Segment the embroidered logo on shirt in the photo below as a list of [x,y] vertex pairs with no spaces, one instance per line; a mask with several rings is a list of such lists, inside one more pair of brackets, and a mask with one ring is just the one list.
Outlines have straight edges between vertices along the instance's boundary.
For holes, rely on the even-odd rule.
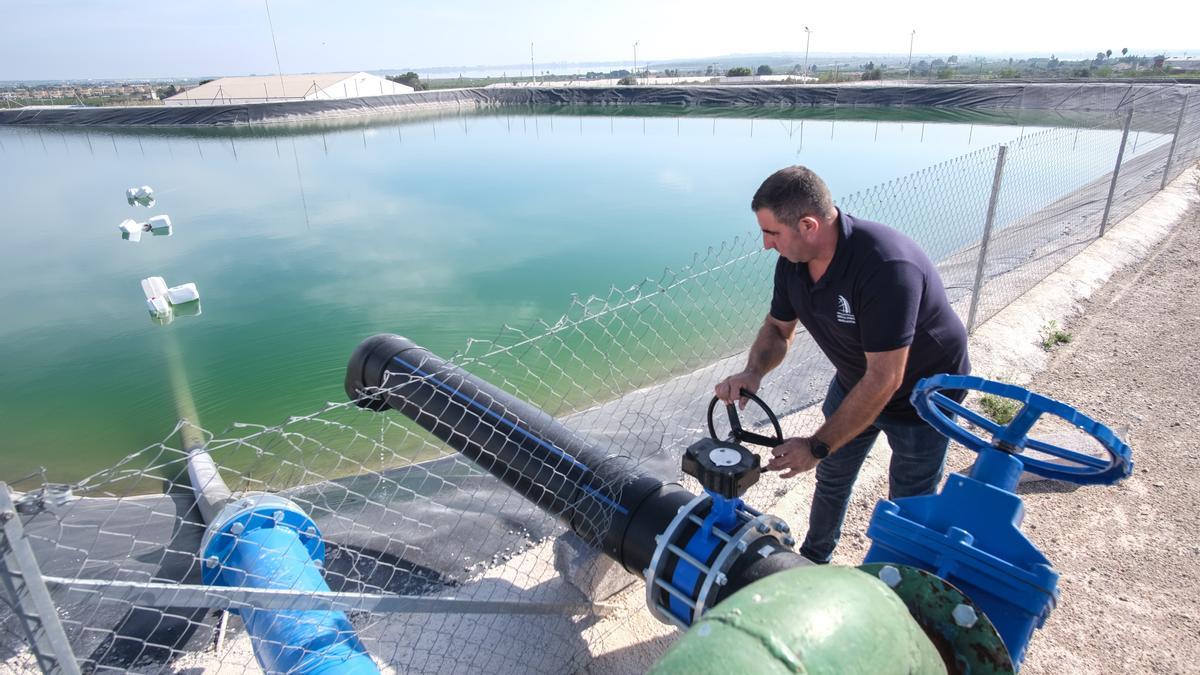
[[838,306],[837,317],[838,322],[849,324],[856,324],[856,318],[852,312],[848,300],[840,294],[837,299]]

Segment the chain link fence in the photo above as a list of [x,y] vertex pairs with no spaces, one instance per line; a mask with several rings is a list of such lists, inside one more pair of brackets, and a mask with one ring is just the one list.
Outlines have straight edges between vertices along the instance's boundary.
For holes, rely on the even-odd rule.
[[[608,596],[634,576],[606,574],[595,540],[570,533],[603,530],[611,511],[589,511],[581,524],[576,503],[553,503],[544,511],[513,491],[498,454],[467,459],[398,413],[365,411],[351,402],[333,402],[321,410],[270,426],[244,424],[214,435],[183,420],[169,437],[72,486],[45,485],[36,477],[12,486],[15,503],[0,504],[3,598],[0,669],[6,672],[260,672],[253,649],[271,638],[248,639],[242,620],[254,608],[343,610],[365,649],[384,670],[410,672],[570,672],[584,669],[621,629],[621,622],[599,622]],[[490,339],[470,341],[450,362],[557,417],[584,444],[647,473],[678,480],[680,452],[703,433],[703,410],[716,380],[738,368],[767,307],[775,255],[762,250],[757,233],[749,233],[695,256],[691,265],[596,298],[578,299],[560,320],[524,328],[506,327]],[[838,200],[843,211],[892,225],[916,238],[937,262],[956,310],[973,327],[996,314],[1200,159],[1200,97],[1168,92],[1121,103],[1089,128],[1055,128],[974,152]],[[267,493],[291,500],[316,525],[325,554],[318,557],[329,592],[286,592],[287,583],[264,580],[280,597],[202,585],[203,574],[227,563],[202,557],[205,516],[197,507],[186,464],[202,450],[214,461],[234,496]],[[790,436],[815,429],[831,366],[803,334],[765,384]],[[596,484],[594,468],[581,468],[557,445],[542,453],[546,484],[588,493],[613,486]],[[502,415],[473,426],[498,447],[529,441]],[[461,396],[436,414],[463,420],[481,401]],[[386,383],[392,396],[404,400],[407,381]],[[179,361],[172,373],[186,383],[186,367]]]

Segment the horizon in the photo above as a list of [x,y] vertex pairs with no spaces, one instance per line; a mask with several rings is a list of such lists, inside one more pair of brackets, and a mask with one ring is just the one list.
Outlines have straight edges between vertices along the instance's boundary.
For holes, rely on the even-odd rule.
[[[390,73],[418,72],[423,78],[427,74],[445,74],[445,76],[425,79],[452,79],[455,72],[499,71],[511,68],[510,76],[528,76],[528,71],[518,72],[521,67],[528,68],[529,63],[481,64],[460,64],[301,71],[283,71],[282,75],[289,75],[346,72]],[[280,73],[273,71],[255,72],[254,71],[221,73],[207,72],[178,75],[149,75],[141,74],[87,77],[0,79],[4,84],[96,81],[166,81],[212,79],[224,77],[259,76],[272,76]],[[753,60],[774,61],[801,61],[804,57],[804,53],[780,52],[745,53],[654,59],[639,63],[639,68],[671,67],[682,64],[693,64],[698,67],[710,63],[732,66]],[[943,52],[913,52],[912,63],[925,60],[958,56],[960,66],[964,67],[978,59],[990,60],[1017,59],[1044,59],[1055,56],[1064,61],[1090,60],[1095,54],[1056,52],[1006,53],[1002,52],[954,54]],[[631,65],[631,60],[590,61],[585,60],[536,63],[539,73],[544,72],[543,67],[554,75],[571,74],[570,66],[603,67],[613,70],[628,69]],[[864,59],[869,60],[888,59],[906,61],[908,54],[858,52],[810,52],[808,62],[815,65],[832,60]],[[1195,52],[1200,59],[1200,50],[1166,49],[1150,54],[1129,52],[1129,56],[1148,58],[1159,55],[1170,57],[1188,56]],[[1114,51],[1113,58],[1119,57],[1120,53]]]
[[102,5],[81,0],[10,4],[4,29],[0,27],[0,82],[141,79],[190,79],[214,74],[227,75],[288,73],[527,68],[530,61],[550,67],[579,64],[658,64],[778,54],[808,55],[811,59],[864,56],[917,59],[953,55],[968,58],[1086,57],[1109,49],[1144,56],[1200,53],[1190,22],[1140,15],[1116,17],[1028,0],[1016,0],[994,15],[964,20],[941,4],[921,3],[900,7],[885,0],[863,0],[850,18],[831,7],[791,7],[757,2],[731,10],[711,0],[641,4],[630,0],[615,0],[604,6],[566,6],[546,0],[519,0],[501,7],[479,0],[462,0],[454,6],[402,7],[379,0],[366,0],[333,9],[317,0],[264,1],[216,0],[200,5],[113,0]]

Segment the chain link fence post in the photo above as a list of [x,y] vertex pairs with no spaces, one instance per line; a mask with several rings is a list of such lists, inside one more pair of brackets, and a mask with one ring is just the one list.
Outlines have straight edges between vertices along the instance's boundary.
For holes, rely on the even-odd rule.
[[1133,109],[1131,106],[1126,115],[1122,136],[1113,172],[1107,199],[1100,226],[1099,236],[1103,237],[1105,233],[1112,203],[1127,142],[1133,114]]
[[25,535],[7,484],[0,481],[0,580],[13,612],[18,618],[28,640],[32,652],[43,672],[52,675],[78,675],[80,670],[52,599],[42,577],[34,554]]
[[1191,92],[1187,92],[1181,104],[1176,127],[1172,139],[1163,173],[1160,189],[1165,189],[1169,180],[1170,171],[1178,141],[1182,128]]
[[1000,145],[999,147],[986,219],[981,241],[980,248],[972,294],[972,298],[967,325],[968,333],[972,332],[974,327],[978,309],[988,247],[994,223],[1008,146]]

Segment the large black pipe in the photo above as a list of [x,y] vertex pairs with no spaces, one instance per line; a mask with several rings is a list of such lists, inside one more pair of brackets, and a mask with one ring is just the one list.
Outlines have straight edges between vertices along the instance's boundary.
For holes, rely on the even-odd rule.
[[640,575],[650,562],[655,546],[654,536],[664,531],[679,509],[694,497],[679,485],[640,472],[631,458],[612,454],[586,442],[544,412],[449,363],[403,337],[385,334],[366,339],[354,352],[348,365],[345,385],[348,396],[362,407],[378,410],[390,408],[402,413],[542,508],[560,518],[582,538],[598,546],[631,573]]
[[[384,334],[371,337],[357,347],[348,364],[345,386],[348,396],[360,407],[381,411],[390,408],[402,413],[542,508],[562,519],[576,534],[595,545],[630,572],[640,576],[649,567],[657,544],[656,537],[664,533],[674,518],[695,496],[677,484],[642,472],[630,457],[612,454],[585,441],[543,411],[448,362],[401,336]],[[774,538],[766,536],[735,559],[716,600],[720,600],[761,577],[808,562]]]

